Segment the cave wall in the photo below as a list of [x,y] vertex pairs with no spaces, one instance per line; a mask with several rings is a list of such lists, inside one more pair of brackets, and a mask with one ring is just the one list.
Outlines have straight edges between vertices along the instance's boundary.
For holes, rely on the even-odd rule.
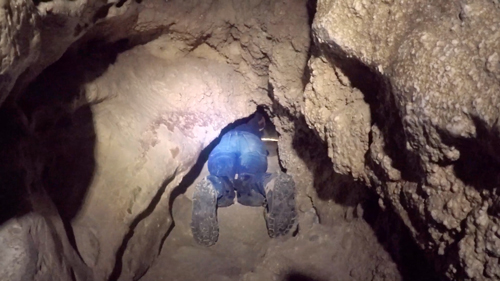
[[[70,2],[9,1],[2,5],[0,16],[2,34],[0,96],[4,126],[2,156],[16,160],[2,165],[5,174],[17,174],[2,185],[5,194],[18,189],[13,197],[3,197],[4,202],[19,202],[17,216],[2,216],[1,237],[13,254],[2,257],[0,264],[18,263],[20,267],[1,266],[6,279],[71,280],[137,279],[148,269],[170,226],[168,196],[196,160],[197,156],[218,134],[225,125],[250,114],[258,104],[267,107],[280,134],[280,161],[301,187],[297,195],[298,208],[303,214],[314,208],[322,224],[331,225],[340,220],[350,221],[365,216],[363,203],[372,191],[379,196],[378,206],[396,214],[438,270],[451,279],[487,280],[500,278],[498,243],[498,121],[500,9],[497,1],[334,1],[283,1],[149,1],[105,2],[83,0]],[[82,171],[74,178],[59,178],[57,172]],[[311,31],[309,24],[316,9]]]
[[[297,1],[292,5],[282,2],[248,2],[150,1],[101,4],[81,1],[75,5],[56,2],[22,3],[33,10],[32,16],[43,23],[29,27],[44,40],[40,46],[26,40],[18,42],[18,49],[32,49],[44,55],[24,57],[25,65],[6,66],[6,75],[18,76],[16,84],[2,84],[12,93],[3,106],[12,112],[4,117],[20,121],[14,124],[27,132],[19,137],[29,143],[25,146],[18,145],[15,138],[6,140],[16,152],[23,153],[27,146],[34,146],[32,153],[11,170],[21,169],[21,180],[5,188],[6,193],[21,187],[25,192],[11,199],[18,200],[28,197],[28,202],[18,208],[29,214],[42,212],[33,205],[33,192],[43,198],[40,209],[50,208],[51,212],[39,223],[56,224],[55,228],[40,229],[27,238],[15,231],[18,226],[17,218],[6,217],[2,229],[6,233],[5,244],[28,255],[7,255],[1,264],[9,264],[15,260],[29,275],[28,279],[50,280],[135,280],[141,277],[154,261],[171,226],[169,196],[196,161],[203,148],[209,145],[227,124],[254,113],[257,105],[269,106],[268,86],[271,69],[276,73],[274,81],[286,89],[300,94],[302,86],[302,70],[305,66],[310,42],[307,10],[303,1]],[[46,242],[60,243],[69,254],[60,253],[57,260],[49,259],[59,248],[40,247],[23,241],[52,234],[53,239]],[[2,276],[12,277],[19,276],[20,268],[6,268]],[[58,26],[48,25],[56,18]],[[22,229],[32,227],[29,220]],[[6,13],[6,27],[11,15]],[[294,57],[291,65],[288,56]]]
[[312,28],[316,51],[309,62],[312,75],[305,93],[304,115],[308,123],[326,143],[336,172],[361,181],[375,190],[380,197],[380,205],[395,210],[407,226],[420,246],[436,264],[438,270],[453,280],[492,280],[500,278],[496,248],[498,237],[497,191],[498,179],[498,151],[499,81],[500,7],[498,1],[384,1],[377,3],[366,1],[318,1],[318,9]]

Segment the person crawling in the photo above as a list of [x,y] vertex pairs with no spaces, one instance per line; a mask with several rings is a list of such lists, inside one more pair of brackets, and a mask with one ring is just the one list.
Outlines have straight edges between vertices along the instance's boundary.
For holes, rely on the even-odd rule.
[[264,207],[266,223],[270,238],[285,235],[291,228],[295,222],[296,215],[295,206],[295,184],[291,176],[282,172],[268,173],[267,151],[264,143],[261,139],[265,124],[265,117],[257,111],[247,123],[238,126],[223,135],[219,143],[209,154],[208,163],[209,175],[202,180],[196,185],[193,200],[191,229],[194,238],[200,245],[211,246],[217,242],[219,233],[217,217],[217,208],[230,206],[236,201],[240,204],[253,207]]

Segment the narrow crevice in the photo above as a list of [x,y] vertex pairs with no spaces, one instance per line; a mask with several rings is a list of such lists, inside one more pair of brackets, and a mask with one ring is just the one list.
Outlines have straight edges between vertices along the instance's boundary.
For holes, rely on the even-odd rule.
[[118,3],[117,2],[115,6],[118,8],[122,7],[127,1],[128,0],[119,0]]
[[80,260],[85,261],[82,257],[79,250],[77,245],[75,236],[71,222],[61,216],[62,223],[66,233],[66,235],[70,244],[80,259]]
[[201,45],[207,41],[211,36],[211,34],[206,34],[204,35],[199,37],[195,39],[193,43],[192,42],[191,47],[189,51],[190,52],[191,52],[196,49]]
[[127,233],[124,238],[116,254],[115,265],[112,272],[109,277],[107,281],[116,281],[120,276],[122,271],[123,263],[123,257],[128,245],[128,243],[133,236],[135,229],[140,222],[149,216],[153,212],[160,201],[162,196],[165,191],[167,186],[176,178],[177,174],[177,168],[172,175],[164,181],[159,189],[152,199],[151,202],[146,209],[139,214],[132,222]]
[[72,267],[69,268],[70,272],[70,277],[72,281],[76,281],[79,279],[77,279],[74,271]]
[[34,5],[37,6],[41,3],[47,3],[53,1],[51,0],[33,0]]
[[[458,271],[454,274],[457,279],[456,280],[468,280],[468,275],[463,267],[459,266],[460,260],[460,249],[459,244],[466,235],[467,223],[467,219],[461,220],[460,226],[461,232],[456,233],[454,241],[446,247],[446,249],[444,252],[445,257],[441,259],[436,259],[437,268],[441,268],[448,271],[452,268]],[[445,272],[442,273],[445,274]]]
[[174,33],[170,30],[171,27],[175,25],[175,23],[170,23],[147,32],[135,34],[128,37],[126,38],[128,39],[130,43],[129,44],[131,48],[137,46],[144,45],[161,37],[170,33]]
[[[158,256],[160,255],[163,248],[164,244],[166,240],[169,236],[175,227],[175,222],[172,215],[171,214],[172,221],[168,229],[162,237],[160,241],[160,243],[157,254]],[[171,208],[170,206],[169,208]]]
[[[313,22],[316,13],[317,5],[317,0],[308,0],[306,4],[306,7],[308,15],[308,25],[311,26]],[[306,85],[310,82],[311,74],[311,70],[308,64],[305,64],[303,71],[302,78],[301,76],[302,86],[302,90],[304,91],[306,87]],[[310,28],[309,31],[309,49],[307,53],[307,60],[305,60],[309,62],[314,49],[316,45],[314,43],[312,32],[312,28]]]
[[[314,20],[315,15],[317,10],[317,0],[308,0],[306,4],[306,8],[308,13],[308,25],[311,27]],[[310,28],[311,30],[313,29],[311,28]]]
[[179,185],[174,188],[170,194],[168,208],[169,206],[169,213],[172,220],[170,227],[162,238],[160,244],[158,251],[158,254],[160,254],[163,248],[165,242],[168,237],[175,227],[175,221],[173,213],[173,208],[174,202],[178,197],[186,192],[189,186],[191,186],[200,174],[206,161],[207,161],[209,154],[219,141],[219,137],[213,141],[205,148],[201,152],[198,158],[195,163],[189,171],[183,178]]
[[[200,175],[205,164],[208,160],[209,155],[212,150],[219,144],[221,137],[229,131],[242,124],[246,123],[250,120],[253,115],[245,118],[239,119],[229,124],[224,128],[221,131],[218,137],[214,140],[206,147],[202,150],[198,158],[195,163],[189,171],[183,178],[179,185],[173,189],[170,195],[169,200],[169,212],[172,219],[172,223],[165,235],[162,237],[159,249],[159,253],[160,253],[166,240],[174,228],[175,226],[175,222],[173,214],[173,206],[175,201],[180,195],[185,194],[187,190],[195,181]],[[258,106],[257,111],[265,114],[263,107]]]
[[321,220],[320,216],[318,215],[319,213],[316,205],[312,197],[308,194],[306,194],[307,197],[310,201],[312,207],[317,217],[319,225],[320,224],[322,223]]
[[2,160],[0,163],[0,225],[12,217],[22,215],[29,211],[29,203],[26,199],[28,196],[28,191],[26,187],[25,180],[27,172],[21,157],[22,153],[22,149],[21,145],[29,135],[23,128],[23,125],[16,110],[3,105],[0,109],[0,156]]
[[115,4],[113,3],[109,3],[100,7],[96,12],[92,18],[92,23],[96,23],[99,20],[104,18],[108,15],[109,9]]

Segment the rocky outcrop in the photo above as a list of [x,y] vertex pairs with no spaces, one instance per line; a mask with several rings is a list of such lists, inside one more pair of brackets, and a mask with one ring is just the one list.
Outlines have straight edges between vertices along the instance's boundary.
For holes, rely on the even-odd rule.
[[498,140],[497,122],[499,115],[498,94],[500,90],[498,50],[500,46],[500,7],[496,1],[463,1],[459,2],[433,1],[383,1],[379,3],[364,1],[319,1],[313,28],[314,39],[317,50],[310,62],[312,77],[305,94],[304,114],[308,123],[328,145],[328,149],[336,172],[362,181],[376,191],[382,199],[379,204],[389,206],[398,213],[420,245],[436,263],[438,269],[451,279],[492,280],[500,278],[497,256],[494,251],[498,230],[497,196],[499,154],[495,146]]

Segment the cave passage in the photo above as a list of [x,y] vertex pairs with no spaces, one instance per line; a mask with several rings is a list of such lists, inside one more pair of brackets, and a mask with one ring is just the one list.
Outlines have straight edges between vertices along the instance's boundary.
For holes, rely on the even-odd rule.
[[[373,126],[378,125],[387,139],[382,149],[404,180],[417,181],[423,172],[408,165],[418,155],[402,154],[405,133],[388,79],[336,44],[314,37],[313,26],[324,24],[315,20],[316,10],[328,5],[316,0],[284,1],[215,1],[151,0],[123,1],[81,8],[89,16],[73,26],[78,14],[69,7],[52,7],[52,1],[36,0],[34,4],[45,12],[39,14],[46,35],[40,66],[31,66],[22,73],[11,95],[0,107],[0,239],[8,251],[0,256],[0,280],[69,280],[124,281],[191,280],[225,281],[230,280],[406,280],[439,280],[440,276],[419,247],[401,218],[371,187],[345,170],[340,173],[331,149],[341,147],[334,141],[347,135],[354,141],[369,134],[360,166],[376,166],[369,153],[373,146]],[[264,141],[268,154],[268,172],[285,172],[295,178],[297,223],[289,234],[276,238],[269,238],[263,207],[249,207],[238,204],[216,210],[220,232],[217,243],[210,247],[201,246],[193,239],[191,228],[194,187],[208,175],[207,162],[210,153],[228,131],[250,120],[253,111],[265,115]],[[475,182],[476,170],[465,173],[470,162],[460,159],[455,168],[465,182]],[[366,106],[368,119],[355,119],[362,107],[348,108],[354,104]],[[377,168],[369,167],[382,180],[386,173]],[[353,120],[368,123],[368,128],[359,129]],[[346,116],[350,123],[336,124],[337,120]],[[58,41],[71,43],[57,51]],[[483,129],[479,131],[485,139],[491,138]],[[332,111],[344,113],[331,119]],[[493,175],[496,166],[483,174]],[[306,113],[306,102],[314,108]],[[488,154],[477,146],[480,156]],[[60,34],[72,34],[71,41]]]
[[[216,245],[209,247],[200,246],[194,241],[190,228],[192,198],[195,186],[198,182],[208,175],[207,160],[212,149],[217,145],[224,134],[238,126],[247,122],[252,116],[238,120],[226,126],[221,132],[220,136],[201,152],[196,163],[184,177],[180,184],[172,192],[170,198],[170,209],[173,219],[173,223],[165,238],[157,264],[144,275],[140,280],[158,280],[165,272],[169,272],[169,278],[176,280],[196,280],[208,275],[221,276],[226,276],[231,279],[236,278],[245,272],[250,271],[257,266],[271,239],[267,233],[262,207],[248,207],[236,203],[228,207],[218,208],[220,235]],[[262,139],[266,140],[265,144],[268,151],[268,172],[280,168],[278,162],[277,143],[277,134],[272,123],[263,108],[259,107],[257,111],[266,117],[266,125]],[[178,269],[192,267],[192,269],[184,271]]]

